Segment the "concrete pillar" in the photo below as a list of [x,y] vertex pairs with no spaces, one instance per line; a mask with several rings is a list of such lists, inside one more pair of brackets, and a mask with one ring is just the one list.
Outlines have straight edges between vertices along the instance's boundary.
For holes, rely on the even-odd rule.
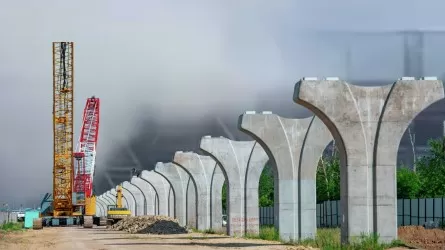
[[109,205],[115,205],[115,201],[109,196],[108,192],[105,192],[102,197],[103,197],[104,200],[108,202],[106,203]]
[[225,177],[219,165],[217,165],[214,169],[212,177],[211,192],[211,227],[214,231],[219,232],[223,232],[222,219],[222,191],[223,185],[225,181]]
[[280,237],[285,240],[296,240],[316,237],[316,171],[319,160],[328,144],[333,140],[329,131],[322,121],[314,116],[302,119],[290,119],[281,117],[270,112],[260,114],[250,111],[242,115],[239,120],[240,130],[250,135],[266,149],[270,158],[276,167],[275,172],[275,182],[278,192],[274,200],[276,209],[275,216],[275,221],[280,233]]
[[106,216],[107,206],[107,204],[102,200],[101,196],[96,196],[96,216],[102,217],[100,216]]
[[[255,185],[247,183],[254,182],[258,183],[262,171],[268,160],[268,156],[260,145],[254,141],[233,141],[223,137],[213,138],[206,136],[201,139],[200,147],[204,152],[212,157],[221,167],[227,178],[229,203],[228,212],[228,234],[232,236],[244,236],[246,232],[254,234],[259,234],[259,216],[258,193],[258,184],[256,184],[256,189],[254,190]],[[247,178],[247,172],[253,174]],[[249,187],[248,194],[245,187]],[[253,173],[259,173],[255,177]]]
[[184,169],[191,177],[196,191],[195,196],[197,211],[197,230],[205,230],[210,229],[210,198],[211,200],[210,193],[211,181],[213,170],[217,164],[211,157],[199,155],[193,152],[187,152],[177,151],[174,156],[173,162]]
[[[136,196],[138,200],[140,200],[143,202],[139,202],[138,205],[140,204],[140,207],[138,207],[138,212],[139,216],[147,215],[147,199],[146,195],[142,189],[138,186],[132,183],[130,179],[130,182],[128,182],[128,185],[132,187],[136,191],[133,193],[137,194]],[[135,177],[134,175],[132,178]]]
[[172,218],[175,218],[175,196],[172,188],[171,185],[168,193],[169,205],[168,211],[169,209],[169,214],[168,216]]
[[116,198],[114,193],[114,196],[111,192],[111,190],[107,191],[106,194],[107,198],[111,200],[112,204],[112,205],[116,205]]
[[169,203],[168,192],[170,188],[170,184],[166,181],[164,177],[153,171],[151,171],[143,170],[140,174],[140,178],[144,179],[152,184],[158,196],[158,206],[159,208],[158,215],[161,215],[168,216],[168,205]]
[[195,186],[194,186],[192,178],[189,176],[187,184],[186,203],[186,219],[187,225],[188,227],[196,229],[197,227],[197,216],[196,197],[196,193]]
[[102,211],[101,216],[106,216],[107,214],[108,207],[109,203],[105,200],[104,199],[102,195],[101,195],[97,197],[98,202],[102,208]]
[[170,216],[178,219],[180,225],[186,225],[186,194],[189,177],[188,173],[178,166],[170,162],[166,163],[158,162],[155,167],[155,172],[163,176],[169,183],[171,187],[169,192],[170,202]]
[[100,202],[103,204],[104,208],[103,212],[104,210],[104,212],[102,216],[107,216],[108,206],[108,205],[112,205],[110,202],[105,199],[103,193],[99,198]]
[[144,212],[145,202],[145,200],[142,192],[128,181],[124,181],[122,184],[122,187],[130,192],[130,194],[134,197],[135,203],[134,216],[142,216]]
[[408,77],[397,81],[391,85],[374,87],[364,87],[352,85],[337,78],[331,78],[319,80],[315,78],[305,78],[296,84],[294,94],[294,101],[314,112],[327,126],[335,139],[339,151],[342,164],[341,169],[341,205],[343,216],[342,225],[342,242],[350,241],[364,233],[376,233],[380,235],[380,241],[387,242],[397,238],[396,181],[396,162],[399,143],[403,134],[415,116],[428,106],[444,97],[444,90],[442,82],[434,78],[429,78],[418,80]]
[[140,178],[136,176],[133,176],[130,182],[131,183],[141,189],[146,198],[146,210],[145,215],[156,215],[155,207],[157,194],[156,194],[155,190],[151,184],[145,180]]

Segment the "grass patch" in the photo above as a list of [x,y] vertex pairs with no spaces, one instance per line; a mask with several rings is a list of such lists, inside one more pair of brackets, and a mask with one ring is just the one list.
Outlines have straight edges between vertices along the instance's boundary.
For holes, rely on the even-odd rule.
[[14,231],[19,231],[23,230],[23,223],[16,223],[10,222],[8,223],[4,223],[0,225],[0,230],[3,231],[9,232]]
[[[393,247],[402,246],[406,246],[402,241],[398,240],[392,242],[388,244],[379,243],[379,239],[378,235],[372,235],[368,236],[364,234],[357,238],[355,242],[347,245],[342,245],[340,241],[340,231],[339,227],[334,229],[317,229],[317,235],[315,239],[310,239],[302,240],[295,242],[287,242],[281,241],[281,242],[292,245],[307,246],[323,249],[330,250],[376,250],[381,250]],[[279,231],[272,226],[261,226],[259,235],[246,235],[246,238],[260,239],[274,241],[280,241],[279,236]]]
[[212,229],[208,229],[204,230],[203,234],[216,234],[216,232]]
[[387,244],[379,243],[379,236],[375,234],[369,235],[362,234],[353,242],[347,245],[342,245],[340,241],[340,231],[339,227],[334,229],[318,229],[316,238],[312,239],[302,240],[293,244],[315,247],[328,250],[334,249],[355,250],[370,249],[381,250],[401,246],[405,246],[403,242],[399,240],[396,240],[392,242]]
[[274,226],[264,225],[262,226],[260,226],[260,230],[258,235],[254,234],[246,234],[246,238],[255,239],[260,239],[272,241],[279,241],[279,235],[278,231]]

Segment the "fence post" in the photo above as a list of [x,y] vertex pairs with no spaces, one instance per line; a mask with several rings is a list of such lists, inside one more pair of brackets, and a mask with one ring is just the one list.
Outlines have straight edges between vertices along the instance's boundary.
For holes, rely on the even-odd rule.
[[402,226],[405,226],[404,219],[405,215],[404,206],[405,208],[404,203],[404,198],[402,198]]
[[418,224],[416,225],[420,225],[420,199],[419,198],[417,199],[418,205],[418,215],[417,216],[418,220]]
[[330,218],[331,224],[330,222],[330,227],[333,227],[333,208],[332,210],[333,202],[335,201],[330,201]]
[[443,213],[444,213],[443,209],[444,211],[444,205],[443,204],[444,204],[443,200],[444,201],[442,196],[442,224],[443,223],[445,223]]
[[435,198],[433,198],[433,210],[432,208],[433,212],[433,223],[435,220]]

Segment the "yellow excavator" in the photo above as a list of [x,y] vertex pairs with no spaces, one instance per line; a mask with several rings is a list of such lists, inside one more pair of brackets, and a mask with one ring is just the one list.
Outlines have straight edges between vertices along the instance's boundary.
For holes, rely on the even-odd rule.
[[122,201],[123,196],[122,192],[122,188],[120,184],[117,188],[116,201],[116,205],[108,205],[107,208],[107,226],[109,226],[113,225],[123,218],[132,216],[131,215],[131,211],[124,207],[123,208]]

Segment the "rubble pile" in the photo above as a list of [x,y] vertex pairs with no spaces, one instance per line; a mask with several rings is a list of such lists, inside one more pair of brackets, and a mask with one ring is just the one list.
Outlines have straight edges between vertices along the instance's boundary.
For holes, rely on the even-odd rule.
[[163,216],[137,216],[131,217],[124,218],[115,224],[111,227],[113,230],[120,231],[125,231],[130,233],[151,234],[179,234],[188,233],[189,230],[187,228],[180,226],[177,220],[169,217]]

